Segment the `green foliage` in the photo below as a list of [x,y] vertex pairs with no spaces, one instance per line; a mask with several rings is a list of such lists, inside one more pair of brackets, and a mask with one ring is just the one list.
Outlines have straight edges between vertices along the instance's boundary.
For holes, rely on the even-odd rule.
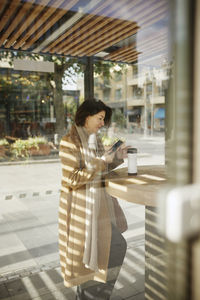
[[125,116],[121,111],[120,109],[117,109],[113,110],[112,118],[112,122],[115,122],[118,127],[123,128],[126,126],[126,120]]
[[110,137],[105,134],[106,135],[103,135],[101,139],[104,146],[110,146],[119,139],[116,137]]
[[38,136],[40,137],[32,137],[28,139],[28,143],[31,147],[34,146],[38,147],[39,144],[47,144],[48,142],[46,138],[44,137]]
[[15,141],[11,146],[11,153],[15,156],[17,157],[15,158],[22,157],[28,157],[29,155],[29,151],[28,151],[29,149],[28,140],[23,140],[19,139]]
[[[12,91],[21,91],[23,88],[33,98],[35,98],[35,91],[41,90],[45,90],[51,93],[55,110],[56,120],[56,132],[63,136],[65,125],[65,112],[63,102],[63,89],[62,91],[63,84],[69,83],[73,81],[77,74],[82,74],[84,70],[85,66],[84,59],[83,60],[76,58],[69,57],[56,55],[41,55],[33,53],[22,52],[18,51],[10,51],[2,50],[0,53],[0,61],[3,60],[8,62],[12,67],[14,59],[28,59],[36,61],[45,61],[54,62],[55,72],[50,73],[46,73],[43,77],[37,72],[38,79],[36,80],[30,77],[30,78],[22,72],[20,74],[20,78],[15,78],[10,72],[9,78],[1,79],[0,85],[4,93],[4,94],[8,94]],[[99,75],[104,81],[108,79],[112,78],[112,74],[122,74],[126,68],[126,64],[118,64],[106,61],[94,60],[94,72]],[[76,106],[74,105],[71,111],[68,108],[68,112],[73,116],[75,112]],[[9,100],[7,96],[4,97],[4,102],[7,102]],[[120,118],[120,125],[122,121]]]
[[112,62],[104,61],[95,61],[94,64],[94,73],[100,75],[100,76],[103,80],[112,78],[112,71],[114,75],[115,74],[121,75],[126,68],[126,65],[124,64],[117,64]]
[[5,139],[0,139],[0,146],[5,146],[9,145],[8,141]]
[[30,138],[26,140],[18,139],[11,145],[11,152],[16,158],[21,157],[29,157],[29,150],[33,147],[39,149],[39,144],[46,144],[49,142],[43,137],[33,137],[35,138]]

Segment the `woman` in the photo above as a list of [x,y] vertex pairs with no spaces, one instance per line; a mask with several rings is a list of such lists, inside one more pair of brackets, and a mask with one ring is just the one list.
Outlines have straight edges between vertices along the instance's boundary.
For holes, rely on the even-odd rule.
[[[82,103],[78,109],[75,118],[75,124],[67,135],[62,138],[60,145],[60,155],[62,166],[62,183],[59,212],[59,245],[61,269],[65,286],[70,287],[78,285],[76,299],[86,300],[87,299],[110,299],[111,294],[126,252],[126,243],[123,237],[116,227],[113,205],[111,198],[106,194],[104,184],[104,177],[107,172],[122,163],[125,151],[121,146],[115,153],[105,152],[103,146],[97,133],[102,126],[110,124],[112,112],[110,108],[101,101],[91,100],[87,100]],[[108,268],[112,268],[112,278],[108,278]]]

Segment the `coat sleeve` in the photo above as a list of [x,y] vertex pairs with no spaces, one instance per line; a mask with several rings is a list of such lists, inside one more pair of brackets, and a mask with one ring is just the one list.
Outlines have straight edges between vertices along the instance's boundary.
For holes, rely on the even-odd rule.
[[76,145],[72,142],[71,141],[66,139],[62,139],[60,144],[60,148],[59,155],[61,160],[62,170],[62,185],[66,187],[69,187],[73,189],[77,189],[94,179],[96,175],[100,172],[104,172],[106,169],[106,164],[102,159],[98,158],[91,158],[91,162],[94,167],[91,169],[89,169],[85,167],[85,163],[82,161],[82,157],[80,147]]

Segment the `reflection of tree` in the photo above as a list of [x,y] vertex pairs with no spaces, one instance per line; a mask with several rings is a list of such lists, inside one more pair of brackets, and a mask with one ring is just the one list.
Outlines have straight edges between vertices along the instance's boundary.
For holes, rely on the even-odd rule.
[[54,63],[55,73],[47,73],[43,80],[30,80],[25,76],[14,80],[10,75],[10,80],[4,80],[4,82],[1,82],[1,86],[6,89],[8,93],[21,89],[25,89],[29,91],[29,93],[33,92],[34,94],[35,92],[39,93],[41,89],[48,89],[52,91],[53,97],[53,102],[55,111],[56,119],[56,131],[60,136],[64,134],[65,126],[65,114],[63,102],[63,97],[62,84],[66,69],[69,77],[71,72],[74,74],[75,73],[81,72],[80,64],[78,65],[76,60],[71,58],[71,59],[65,57],[49,56],[51,55],[41,56],[36,54],[19,52],[12,52],[4,51],[0,53],[0,60],[5,60],[12,66],[14,59],[31,59],[37,61],[41,60],[45,61],[49,61]]
[[64,106],[63,99],[63,91],[62,87],[63,85],[63,81],[67,82],[67,78],[71,77],[72,79],[76,73],[82,72],[82,65],[76,61],[78,60],[73,58],[60,57],[52,56],[53,57],[48,57],[48,61],[53,61],[55,69],[54,73],[48,73],[48,79],[47,81],[50,87],[53,91],[53,101],[55,110],[56,122],[56,133],[58,133],[59,137],[63,136],[65,132],[65,123],[66,119]]
[[[18,91],[25,89],[28,93],[33,95],[39,93],[43,89],[50,90],[53,97],[53,102],[55,111],[56,121],[56,133],[61,137],[65,132],[65,123],[66,119],[64,106],[63,99],[63,91],[62,86],[64,81],[66,83],[69,77],[73,78],[75,74],[82,73],[86,67],[84,64],[84,59],[83,61],[73,58],[52,55],[46,55],[42,56],[37,54],[20,52],[14,51],[2,51],[0,54],[0,60],[6,60],[12,67],[14,59],[31,59],[37,61],[48,61],[54,63],[54,73],[45,73],[44,79],[40,80],[41,73],[38,74],[39,80],[30,79],[26,76],[22,76],[18,78],[14,78],[11,76],[7,79],[0,83],[3,89],[7,91],[8,94]],[[94,73],[99,74],[104,80],[111,78],[111,68],[114,73],[121,73],[124,68],[122,64],[118,69],[115,68],[116,64],[99,60],[94,62]],[[9,110],[9,103],[7,103],[8,108]],[[7,102],[6,98],[3,100]],[[77,106],[77,101],[75,98],[76,104]]]
[[121,110],[119,109],[115,109],[114,111],[113,109],[112,121],[116,123],[116,125],[120,127],[120,128],[124,128],[126,124],[126,120],[125,116]]

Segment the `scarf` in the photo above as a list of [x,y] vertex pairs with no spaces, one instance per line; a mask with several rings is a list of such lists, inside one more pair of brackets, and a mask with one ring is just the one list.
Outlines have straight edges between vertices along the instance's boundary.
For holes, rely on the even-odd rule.
[[[97,174],[94,179],[86,184],[86,202],[85,237],[84,253],[83,258],[83,262],[87,268],[92,269],[90,270],[98,271],[98,238],[97,240],[98,234],[98,217],[100,205],[101,193],[101,184],[100,182],[101,174]],[[97,143],[96,134],[89,134],[84,127],[76,126],[77,131],[81,141],[83,149],[83,153],[85,161],[86,168],[90,170],[95,169],[91,162],[93,160],[90,158],[95,158],[98,154],[98,150]]]

